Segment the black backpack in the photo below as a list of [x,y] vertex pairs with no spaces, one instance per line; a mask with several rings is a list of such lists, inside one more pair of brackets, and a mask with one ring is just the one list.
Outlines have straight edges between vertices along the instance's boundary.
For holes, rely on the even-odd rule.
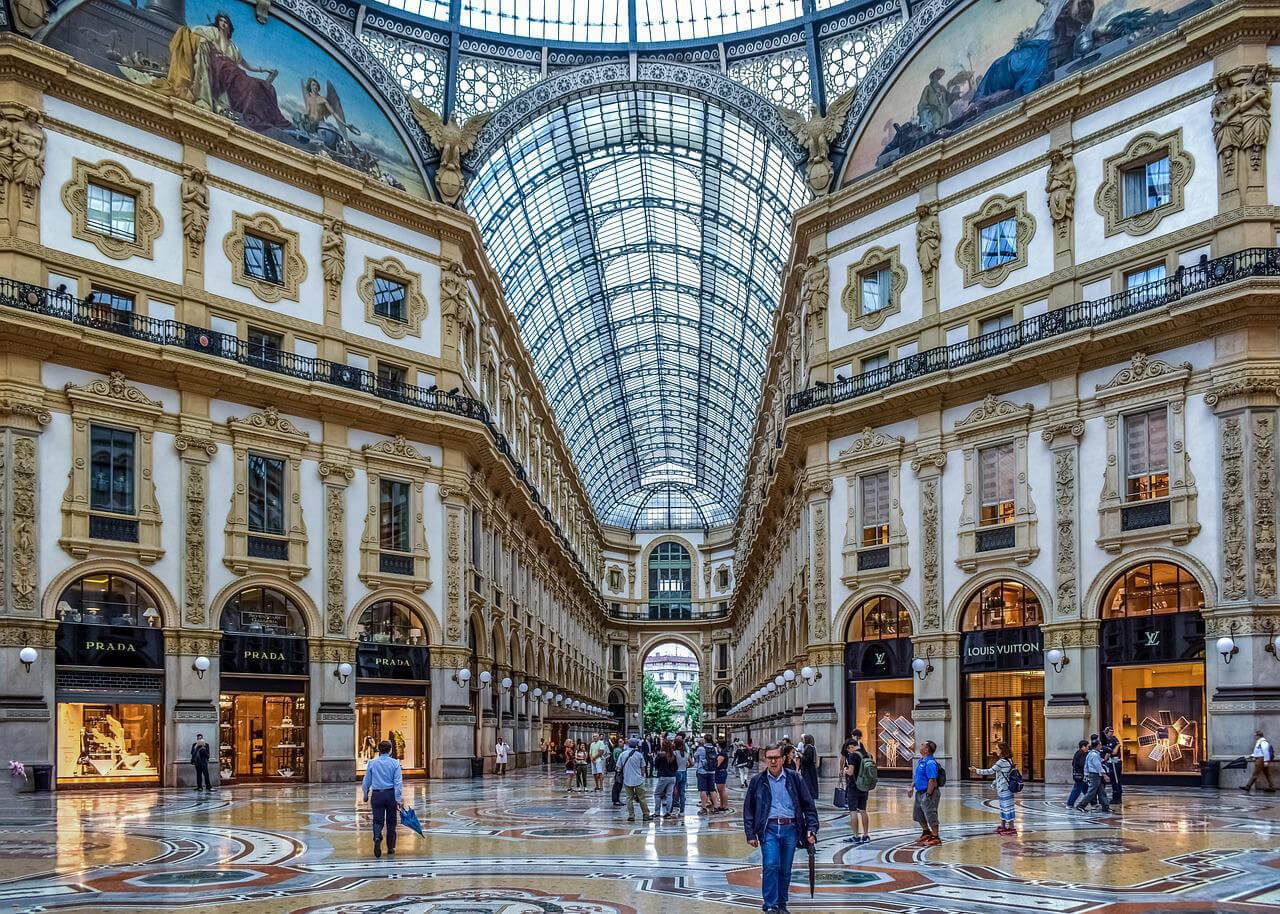
[[936,787],[940,788],[946,785],[946,772],[944,767],[939,763],[937,763],[937,770],[938,774],[936,780]]

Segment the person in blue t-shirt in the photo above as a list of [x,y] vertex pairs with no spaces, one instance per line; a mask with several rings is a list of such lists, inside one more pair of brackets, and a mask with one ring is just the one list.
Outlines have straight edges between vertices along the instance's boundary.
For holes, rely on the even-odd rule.
[[915,768],[913,785],[914,795],[913,819],[921,825],[922,833],[915,843],[929,846],[941,844],[938,819],[939,797],[939,767],[934,755],[937,745],[932,741],[924,741],[920,747],[921,758]]

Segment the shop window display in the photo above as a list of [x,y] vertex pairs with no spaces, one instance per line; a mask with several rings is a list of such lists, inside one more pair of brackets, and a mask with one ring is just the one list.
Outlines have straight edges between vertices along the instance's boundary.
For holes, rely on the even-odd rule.
[[412,773],[425,771],[426,700],[421,698],[407,697],[357,697],[356,706],[356,739],[357,774],[363,774],[369,760],[378,755],[377,744],[384,739],[392,743],[391,755],[400,761],[404,771]]
[[159,776],[160,756],[159,706],[151,704],[120,704],[58,703],[58,783],[109,783],[128,780],[157,780]]
[[58,606],[59,620],[63,622],[114,626],[155,627],[160,625],[160,615],[155,600],[145,588],[130,578],[119,574],[104,573],[83,576],[72,582],[60,596]]
[[852,725],[863,732],[865,742],[875,753],[877,766],[887,772],[910,773],[915,743],[915,732],[913,719],[914,685],[910,665],[913,658],[911,613],[898,601],[890,596],[874,596],[863,602],[851,616],[846,634],[845,666],[848,683],[848,712]]
[[306,779],[307,714],[304,697],[294,695],[224,694],[219,699],[220,719],[219,766],[222,781],[277,779]]
[[916,741],[912,712],[914,701],[914,687],[911,679],[863,681],[855,683],[855,726],[863,732],[864,738],[874,733],[876,760],[878,768],[910,770]]
[[400,644],[405,645],[422,645],[426,643],[425,626],[417,614],[403,604],[393,601],[385,600],[373,604],[363,611],[357,625],[357,640],[363,642]]
[[1162,664],[1146,667],[1120,667],[1111,669],[1111,712],[1118,736],[1125,745],[1125,766],[1140,773],[1197,775],[1204,751],[1204,691],[1205,671],[1203,662]]

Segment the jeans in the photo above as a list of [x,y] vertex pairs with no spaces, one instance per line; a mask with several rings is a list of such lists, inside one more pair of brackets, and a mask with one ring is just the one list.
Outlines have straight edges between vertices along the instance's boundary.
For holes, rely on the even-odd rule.
[[1104,782],[1100,774],[1086,773],[1087,791],[1080,803],[1080,807],[1087,807],[1094,804],[1108,806],[1103,793]]
[[612,803],[619,804],[621,799],[621,795],[623,788],[623,783],[622,778],[619,776],[615,778],[612,788]]
[[638,802],[645,818],[651,818],[651,814],[646,802],[646,798],[644,784],[634,786],[626,786],[625,789],[627,796],[627,811],[629,820],[634,818],[634,804]]
[[575,770],[576,776],[576,786],[581,789],[585,790],[587,785],[587,778],[588,766],[584,763],[578,763]]
[[206,789],[211,790],[211,786],[208,767],[208,762],[200,764],[195,764],[194,766],[196,777],[196,789],[200,790],[202,786]]
[[1084,793],[1086,789],[1086,783],[1082,780],[1075,780],[1073,786],[1066,804],[1069,807],[1074,807],[1076,803]]
[[666,815],[670,813],[674,805],[674,793],[676,780],[674,776],[668,777],[663,776],[657,779],[655,795],[655,805],[660,815]]
[[793,860],[797,847],[797,829],[795,825],[782,825],[770,822],[761,838],[760,846],[762,859],[762,884],[763,906],[766,910],[787,907]]
[[681,770],[677,772],[674,795],[673,807],[680,812],[683,813],[685,806],[685,797],[687,785],[687,771]]
[[375,854],[379,852],[380,845],[385,831],[387,851],[394,852],[396,844],[396,826],[398,822],[398,811],[394,788],[372,790],[371,803],[373,818],[373,834]]

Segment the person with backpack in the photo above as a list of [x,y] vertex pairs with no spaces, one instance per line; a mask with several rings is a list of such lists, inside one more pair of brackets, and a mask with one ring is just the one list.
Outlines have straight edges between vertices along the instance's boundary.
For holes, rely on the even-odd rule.
[[627,795],[627,805],[628,821],[635,821],[635,804],[639,803],[645,822],[650,821],[653,817],[647,804],[644,787],[645,779],[645,762],[640,740],[634,737],[629,741],[628,748],[619,758],[618,769],[622,776],[624,788]]
[[615,808],[624,805],[621,800],[621,796],[623,788],[623,773],[618,761],[624,749],[623,745],[620,740],[614,746],[611,754],[614,779],[611,792],[612,804]]
[[843,772],[846,779],[846,796],[849,813],[849,819],[853,834],[846,842],[858,845],[869,843],[869,824],[867,806],[870,791],[878,783],[878,768],[874,759],[863,746],[861,729],[855,729],[843,752]]
[[677,819],[683,817],[685,805],[685,796],[687,788],[687,769],[690,763],[686,747],[685,738],[679,734],[674,741],[673,750],[676,761],[676,777],[673,802],[673,813]]
[[1087,740],[1079,740],[1078,749],[1072,760],[1072,768],[1073,786],[1066,804],[1067,809],[1073,808],[1078,800],[1084,793],[1086,789],[1086,782],[1084,768],[1089,744]]
[[695,771],[699,794],[699,815],[705,815],[713,811],[716,793],[715,786],[715,771],[718,752],[710,735],[704,735],[704,742],[694,753]]
[[1083,811],[1094,803],[1100,804],[1104,812],[1112,811],[1103,789],[1107,779],[1106,767],[1103,760],[1103,752],[1098,734],[1092,734],[1090,738],[1089,749],[1085,759],[1084,770],[1087,788],[1084,796],[1075,809]]
[[748,775],[750,767],[750,753],[746,745],[740,742],[736,742],[733,752],[733,763],[740,782],[740,787],[745,789],[749,780]]
[[927,846],[934,846],[942,844],[939,827],[939,810],[940,790],[946,781],[945,769],[935,760],[936,743],[926,740],[918,747],[921,757],[915,768],[913,780],[914,802],[912,819],[922,827],[922,833],[915,843]]
[[1021,791],[1023,784],[1021,774],[1013,763],[1011,750],[1007,742],[999,741],[996,747],[997,758],[990,768],[981,769],[971,766],[970,771],[973,776],[994,777],[994,785],[999,805],[1000,824],[995,830],[995,834],[1016,836],[1014,794]]

